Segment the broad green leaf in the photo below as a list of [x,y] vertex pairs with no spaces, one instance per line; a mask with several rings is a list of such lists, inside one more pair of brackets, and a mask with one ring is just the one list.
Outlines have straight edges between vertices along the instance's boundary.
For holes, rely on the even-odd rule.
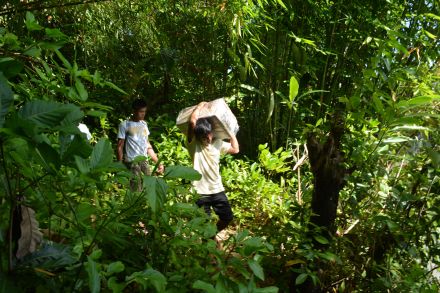
[[106,139],[105,138],[101,138],[98,143],[94,147],[91,155],[90,166],[93,169],[108,167],[112,161],[113,159],[113,153],[110,142]]
[[15,76],[20,73],[23,69],[25,65],[21,62],[13,58],[9,57],[3,57],[5,58],[0,58],[0,73],[3,72],[3,73],[6,78],[10,78]]
[[82,203],[80,203],[76,208],[76,216],[79,222],[82,222],[87,220],[90,221],[90,217],[96,210],[96,208],[92,205],[90,203],[84,202]]
[[88,158],[92,152],[93,148],[85,139],[78,134],[74,136],[72,141],[71,135],[67,135],[61,136],[60,134],[60,149],[62,160],[65,162],[74,161],[74,156],[78,156],[82,158]]
[[195,289],[205,290],[205,292],[210,293],[217,293],[217,292],[213,285],[203,281],[199,280],[198,280],[193,284],[192,288]]
[[9,85],[7,80],[3,74],[4,73],[0,72],[0,127],[4,127],[3,126],[5,119],[5,117],[9,110],[9,108],[13,100],[13,93]]
[[27,49],[22,53],[25,55],[35,57],[40,57],[41,55],[41,49],[36,47],[37,46],[33,46]]
[[88,261],[84,264],[88,275],[88,281],[90,292],[95,293],[96,293],[100,292],[101,286],[101,278],[99,272],[99,265],[89,256],[87,257]]
[[87,160],[78,156],[75,155],[74,157],[75,159],[76,165],[78,169],[81,173],[85,174],[89,173],[91,169],[89,160]]
[[35,19],[34,15],[29,11],[27,11],[26,14],[26,19],[25,24],[28,30],[31,31],[38,30],[42,30],[43,28],[43,27],[39,25],[37,21]]
[[157,290],[154,292],[165,292],[165,289],[167,282],[166,278],[159,272],[153,269],[147,269],[141,272],[136,272],[131,275],[125,279],[130,283],[135,282],[141,285],[145,291],[149,286],[150,285],[151,285]]
[[304,283],[308,276],[309,275],[305,273],[301,273],[296,279],[295,281],[295,285],[299,285],[303,283]]
[[121,272],[125,270],[125,268],[124,264],[120,261],[115,261],[117,262],[110,263],[107,269],[107,273],[112,274]]
[[375,110],[381,114],[385,113],[384,112],[384,107],[381,100],[380,99],[376,93],[374,93],[372,99],[373,99],[373,103]]
[[96,249],[94,250],[93,250],[91,254],[89,256],[91,259],[96,261],[97,260],[101,258],[102,254],[103,253],[101,249]]
[[420,96],[413,98],[409,100],[401,101],[396,105],[400,107],[413,106],[419,106],[423,105],[428,104],[435,100],[439,100],[440,99],[440,95],[434,95],[430,96]]
[[248,261],[248,264],[250,268],[254,274],[256,276],[263,281],[264,281],[264,274],[263,269],[260,264],[256,261],[252,259]]
[[66,117],[68,115],[72,112],[78,112],[73,116],[77,117],[82,117],[82,113],[78,107],[74,105],[70,104],[63,104],[55,102],[38,100],[34,100],[26,103],[23,107],[18,113],[19,117],[25,120],[29,120],[35,123],[37,126],[45,128],[53,128],[57,126],[60,126]]
[[164,203],[166,197],[166,193],[168,186],[165,181],[161,178],[154,177],[150,176],[143,176],[143,186],[145,190],[148,203],[151,208],[153,213],[158,212],[162,207]]
[[339,257],[333,253],[328,251],[322,253],[318,253],[318,255],[322,258],[332,262],[338,262],[339,264],[340,260]]
[[47,171],[57,170],[60,168],[61,164],[60,157],[58,151],[56,150],[50,145],[44,142],[36,145],[36,149]]
[[107,286],[111,289],[113,293],[119,293],[123,292],[123,291],[126,286],[126,284],[124,283],[119,283],[117,282],[117,278],[113,276],[108,279]]
[[164,177],[167,178],[180,178],[188,180],[200,180],[201,178],[201,174],[192,168],[184,166],[167,166],[165,170]]
[[298,94],[299,86],[298,82],[294,76],[292,76],[290,80],[289,87],[289,100],[291,104],[292,104],[295,98]]

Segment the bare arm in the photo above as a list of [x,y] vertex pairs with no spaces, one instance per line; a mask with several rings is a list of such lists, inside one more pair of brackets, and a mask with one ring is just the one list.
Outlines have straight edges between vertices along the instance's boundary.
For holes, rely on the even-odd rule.
[[191,142],[193,138],[194,134],[194,130],[197,120],[198,119],[200,114],[200,110],[208,103],[206,102],[200,102],[196,107],[192,113],[188,124],[188,134],[187,136],[188,142]]
[[228,151],[227,153],[231,154],[235,154],[239,153],[239,144],[237,139],[235,135],[232,134],[230,139],[231,147]]
[[153,161],[153,162],[157,163],[158,161],[158,157],[155,152],[150,143],[151,142],[148,142],[147,153],[151,158]]
[[[159,160],[158,161],[158,157],[149,141],[148,143],[147,150],[147,154],[150,156],[153,161],[153,162],[157,164]],[[157,172],[161,174],[162,174],[164,170],[164,166],[161,164],[160,164],[157,169]]]
[[126,139],[118,139],[117,150],[117,157],[118,161],[122,161],[123,159],[123,151],[125,140]]

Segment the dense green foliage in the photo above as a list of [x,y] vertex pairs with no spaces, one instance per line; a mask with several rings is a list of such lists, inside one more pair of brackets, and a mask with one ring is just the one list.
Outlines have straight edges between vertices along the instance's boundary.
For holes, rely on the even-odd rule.
[[[440,203],[439,66],[440,7],[438,1],[299,1],[263,0],[203,1],[123,1],[86,1],[82,4],[56,1],[8,1],[0,6],[0,168],[2,188],[0,194],[0,292],[30,291],[134,292],[278,292],[328,292],[439,292]],[[198,178],[191,165],[182,134],[174,124],[176,114],[182,107],[224,96],[242,126],[238,136],[243,154],[238,157],[227,156],[222,159],[222,178],[236,216],[220,250],[211,238],[216,233],[214,222],[193,204],[198,196],[191,192],[190,181]],[[142,192],[132,192],[127,189],[130,174],[124,166],[114,161],[117,123],[130,114],[130,101],[139,96],[148,99],[148,120],[152,142],[167,170],[163,176],[144,176]],[[314,226],[312,208],[319,173],[309,162],[311,140],[318,146],[332,145],[339,150],[331,160],[341,167],[341,187],[336,202],[336,219],[329,223],[336,233]],[[76,126],[86,121],[94,136],[88,143]],[[336,129],[343,129],[340,136],[333,135]]]

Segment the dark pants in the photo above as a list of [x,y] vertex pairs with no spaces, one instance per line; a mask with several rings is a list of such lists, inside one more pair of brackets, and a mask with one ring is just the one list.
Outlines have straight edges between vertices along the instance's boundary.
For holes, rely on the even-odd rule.
[[211,215],[211,207],[213,208],[215,213],[219,216],[219,220],[217,223],[217,230],[220,231],[227,227],[227,225],[231,222],[233,218],[233,214],[228,200],[224,192],[213,194],[202,194],[200,199],[196,203],[199,207],[203,207],[205,211],[208,215]]

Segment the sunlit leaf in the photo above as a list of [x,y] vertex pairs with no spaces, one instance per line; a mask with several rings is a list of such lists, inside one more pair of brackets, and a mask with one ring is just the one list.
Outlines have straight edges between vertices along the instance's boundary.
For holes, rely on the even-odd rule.
[[184,166],[167,166],[165,170],[164,178],[180,178],[188,180],[200,180],[201,176],[201,174],[192,168]]
[[289,100],[291,104],[292,104],[294,100],[298,93],[299,86],[298,82],[294,76],[292,76],[290,80],[289,87]]
[[273,91],[270,91],[269,107],[268,112],[268,113],[267,121],[268,123],[271,118],[274,110],[275,102],[274,95]]

